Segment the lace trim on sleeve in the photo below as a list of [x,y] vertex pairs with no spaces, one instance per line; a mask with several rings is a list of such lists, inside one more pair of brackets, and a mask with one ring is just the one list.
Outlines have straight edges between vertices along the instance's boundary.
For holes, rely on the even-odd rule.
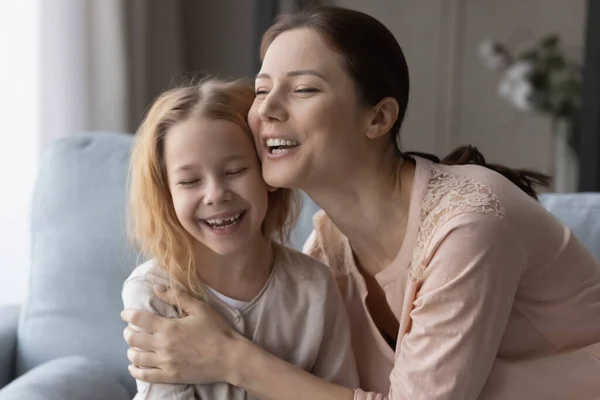
[[505,219],[505,210],[496,196],[489,187],[471,178],[451,174],[432,165],[428,184],[421,208],[419,230],[417,236],[415,248],[409,273],[411,278],[416,281],[420,279],[425,267],[423,262],[429,245],[437,230],[453,217],[463,213],[481,213]]

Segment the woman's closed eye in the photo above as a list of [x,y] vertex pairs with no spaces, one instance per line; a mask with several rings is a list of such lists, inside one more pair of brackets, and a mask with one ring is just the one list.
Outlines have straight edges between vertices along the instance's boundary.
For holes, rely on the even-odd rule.
[[316,88],[308,87],[300,87],[293,90],[297,93],[301,93],[305,94],[314,93],[318,91]]
[[[318,92],[318,89],[311,87],[301,87],[294,89],[294,93],[303,94],[310,94]],[[269,91],[265,89],[259,89],[255,90],[255,95],[260,98],[263,98],[269,94]]]
[[263,97],[267,95],[268,94],[268,90],[264,89],[256,89],[255,91],[255,95],[258,97]]

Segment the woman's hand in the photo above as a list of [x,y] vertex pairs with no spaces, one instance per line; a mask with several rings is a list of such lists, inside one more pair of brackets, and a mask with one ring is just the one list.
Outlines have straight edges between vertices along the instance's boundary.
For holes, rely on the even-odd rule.
[[133,377],[140,380],[155,383],[198,384],[217,382],[232,382],[235,378],[235,367],[237,363],[233,358],[240,356],[237,344],[245,340],[208,305],[176,289],[166,290],[159,285],[155,289],[157,296],[167,303],[179,306],[186,316],[179,319],[169,319],[144,311],[132,309],[125,309],[121,315],[124,321],[143,330],[137,331],[128,326],[124,332],[125,341],[132,347],[128,350],[127,356],[131,363],[130,372]]

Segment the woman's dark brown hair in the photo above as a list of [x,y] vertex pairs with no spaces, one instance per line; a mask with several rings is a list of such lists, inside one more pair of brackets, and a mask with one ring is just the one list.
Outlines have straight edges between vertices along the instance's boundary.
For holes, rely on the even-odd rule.
[[403,51],[394,36],[384,25],[374,18],[361,12],[332,6],[319,6],[312,9],[279,17],[263,36],[260,50],[262,59],[273,40],[282,33],[293,29],[306,28],[313,29],[328,41],[330,45],[345,57],[347,70],[356,83],[363,101],[367,106],[373,106],[386,97],[394,98],[398,102],[399,108],[398,118],[389,133],[390,141],[398,156],[406,158],[416,155],[427,158],[435,162],[450,165],[477,164],[496,171],[503,175],[532,197],[537,198],[535,185],[549,185],[550,178],[543,174],[528,170],[519,170],[493,164],[488,164],[483,156],[474,146],[464,146],[456,149],[442,160],[430,154],[401,151],[397,144],[397,139],[407,108],[409,93],[409,75],[407,63]]

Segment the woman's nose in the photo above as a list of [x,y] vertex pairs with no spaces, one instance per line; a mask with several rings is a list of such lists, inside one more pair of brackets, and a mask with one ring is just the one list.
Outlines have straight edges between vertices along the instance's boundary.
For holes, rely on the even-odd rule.
[[262,120],[266,122],[277,121],[282,121],[286,120],[288,115],[287,110],[285,106],[281,100],[279,94],[272,91],[264,97],[261,101],[258,111],[259,116]]

